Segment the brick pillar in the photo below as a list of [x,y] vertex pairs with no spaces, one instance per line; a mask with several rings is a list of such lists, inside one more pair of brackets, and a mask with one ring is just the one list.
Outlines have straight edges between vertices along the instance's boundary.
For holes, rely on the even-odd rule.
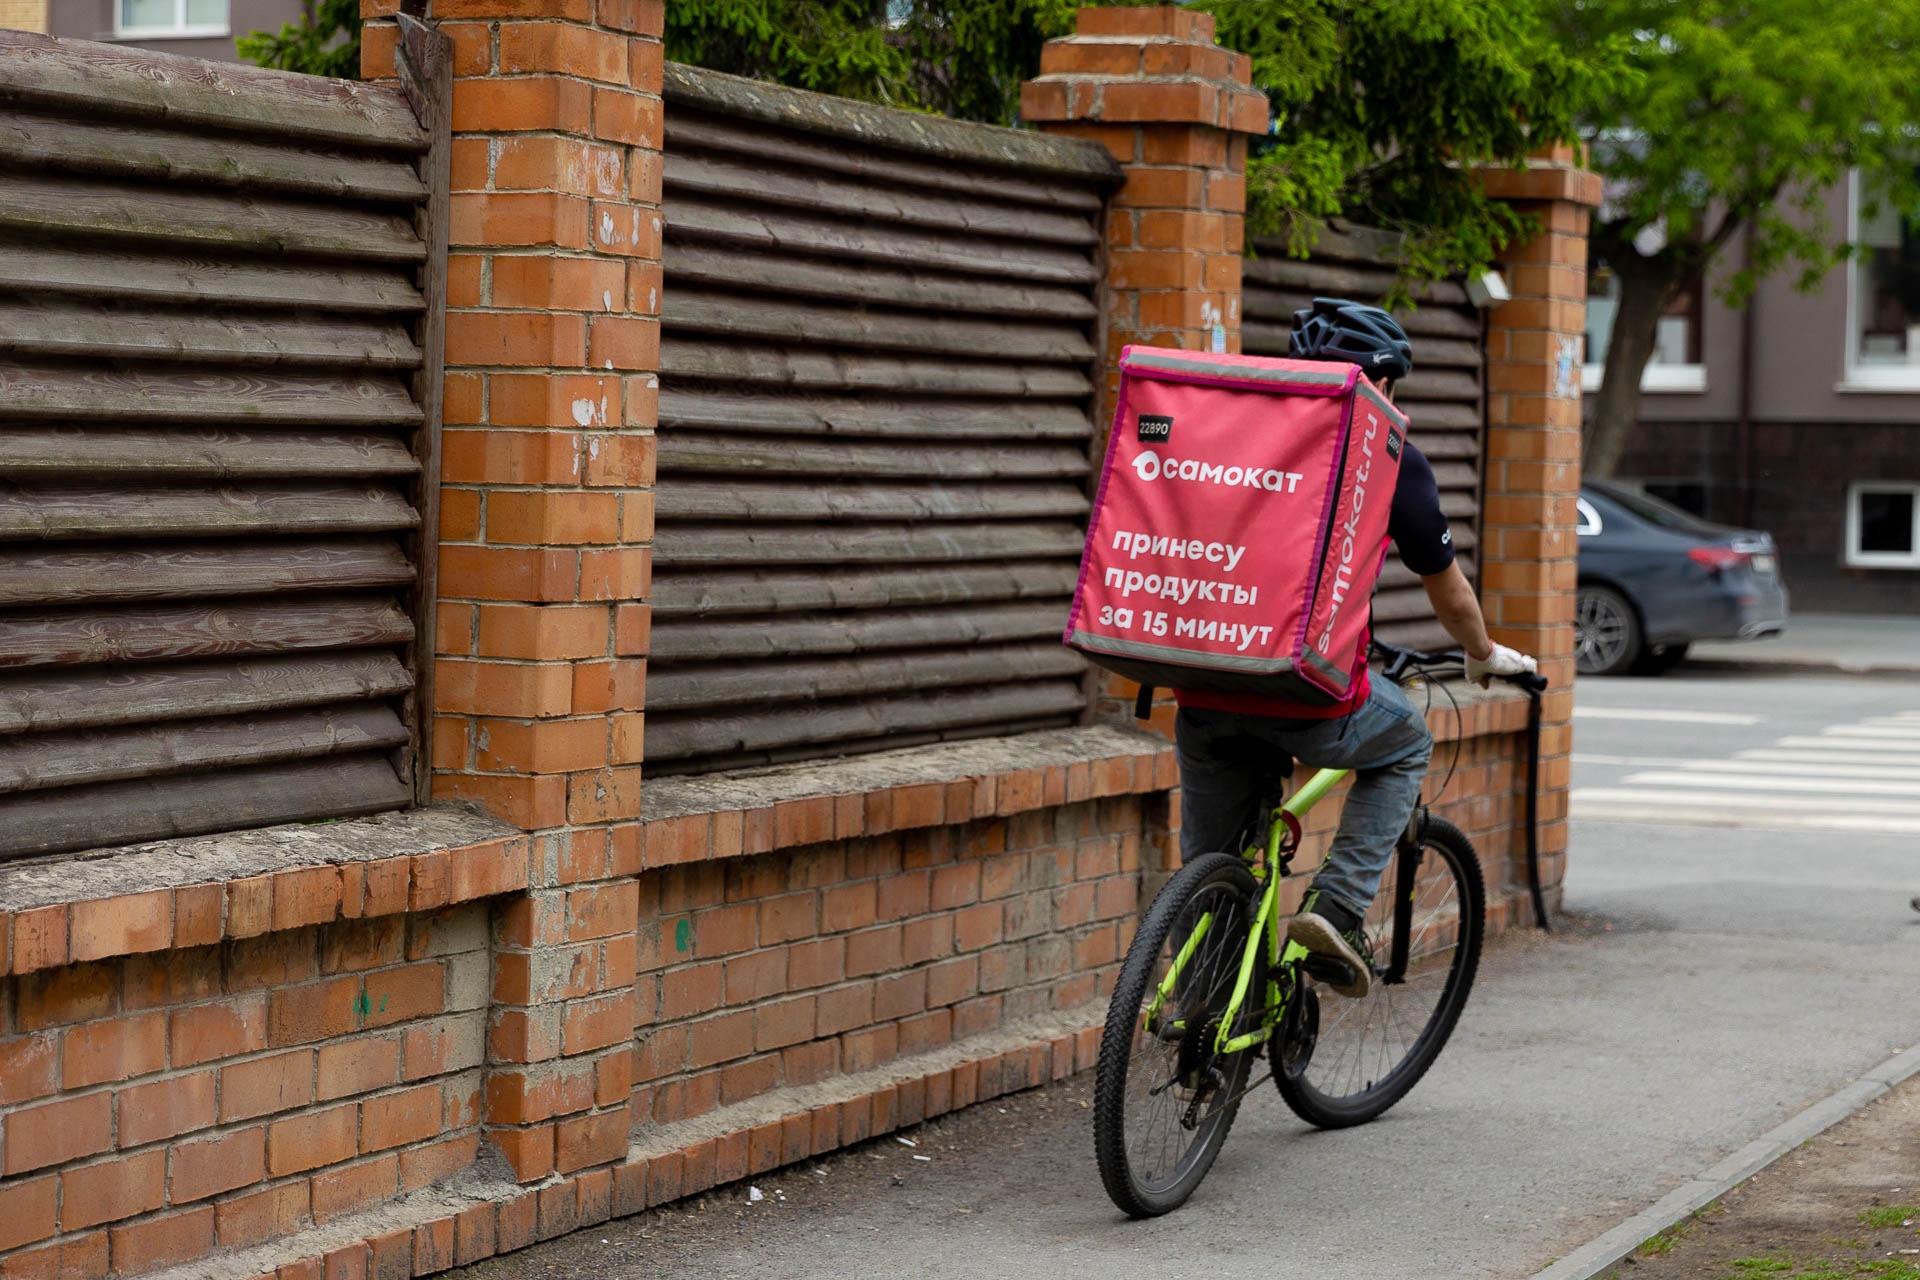
[[1246,135],[1267,133],[1269,116],[1265,95],[1250,88],[1251,60],[1213,44],[1213,17],[1172,5],[1081,9],[1074,35],[1045,44],[1039,77],[1022,85],[1022,117],[1047,132],[1090,139],[1105,146],[1125,170],[1125,183],[1108,209],[1105,380],[1098,421],[1110,419],[1120,349],[1130,343],[1207,350],[1239,351]]
[[1602,195],[1599,176],[1580,167],[1572,151],[1562,147],[1532,161],[1525,170],[1489,169],[1480,175],[1488,192],[1538,220],[1539,234],[1507,253],[1503,266],[1512,299],[1491,311],[1487,352],[1488,415],[1480,557],[1481,595],[1493,637],[1537,656],[1553,687],[1544,700],[1540,800],[1542,877],[1554,902],[1565,868],[1571,739],[1573,618],[1577,572],[1576,512],[1581,466],[1580,366],[1585,320],[1588,222]]
[[[634,1027],[641,734],[652,530],[660,277],[661,0],[408,0],[452,40],[455,75],[433,755],[435,799],[476,804],[536,835],[531,891],[506,906],[497,922],[486,1106],[489,1135],[523,1181],[614,1162],[627,1150]],[[393,22],[368,21],[362,63],[369,78],[392,74]],[[361,0],[370,21],[396,12],[400,0]]]

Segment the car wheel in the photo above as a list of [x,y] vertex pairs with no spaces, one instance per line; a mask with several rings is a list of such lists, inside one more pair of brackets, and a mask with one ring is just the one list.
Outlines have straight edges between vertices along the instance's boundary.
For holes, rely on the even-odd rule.
[[1687,657],[1690,647],[1689,643],[1676,643],[1648,648],[1632,669],[1635,675],[1656,676],[1664,674],[1679,666]]
[[1614,675],[1627,673],[1640,659],[1643,648],[1642,630],[1637,613],[1626,597],[1612,588],[1596,585],[1583,585],[1578,588],[1575,625],[1576,663],[1578,673],[1588,675]]

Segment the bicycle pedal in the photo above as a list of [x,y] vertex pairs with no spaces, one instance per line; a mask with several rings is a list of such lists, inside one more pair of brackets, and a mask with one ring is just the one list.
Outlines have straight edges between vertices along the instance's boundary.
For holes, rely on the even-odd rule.
[[1309,976],[1328,986],[1336,986],[1351,982],[1354,975],[1349,964],[1334,957],[1310,954],[1303,961],[1303,967]]

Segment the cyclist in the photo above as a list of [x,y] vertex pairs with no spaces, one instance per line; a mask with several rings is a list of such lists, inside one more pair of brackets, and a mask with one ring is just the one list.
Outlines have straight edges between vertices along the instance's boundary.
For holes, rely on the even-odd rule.
[[[1393,682],[1370,682],[1365,665],[1369,646],[1362,643],[1349,697],[1334,706],[1316,706],[1263,697],[1177,690],[1176,741],[1183,793],[1181,843],[1183,862],[1214,851],[1231,850],[1256,819],[1276,755],[1289,755],[1316,766],[1353,769],[1355,777],[1330,850],[1289,930],[1289,938],[1313,953],[1340,961],[1348,977],[1332,986],[1340,995],[1365,996],[1372,982],[1362,924],[1399,837],[1412,818],[1433,744],[1423,718]],[[1465,652],[1468,678],[1485,685],[1489,677],[1535,672],[1536,660],[1491,640],[1473,589],[1458,565],[1431,466],[1409,440],[1402,458],[1387,530],[1405,565],[1420,577],[1437,619]],[[1410,343],[1400,325],[1380,308],[1342,299],[1319,299],[1294,314],[1290,352],[1293,358],[1357,363],[1386,395],[1412,368]]]

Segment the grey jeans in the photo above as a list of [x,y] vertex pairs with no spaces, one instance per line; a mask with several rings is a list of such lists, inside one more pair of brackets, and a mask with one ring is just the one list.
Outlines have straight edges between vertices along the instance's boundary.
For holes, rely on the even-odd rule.
[[1374,897],[1397,842],[1412,816],[1433,747],[1424,719],[1394,683],[1375,677],[1368,701],[1347,717],[1322,720],[1295,720],[1196,708],[1181,708],[1176,721],[1176,743],[1182,783],[1182,857],[1185,862],[1212,851],[1240,852],[1240,842],[1267,795],[1275,756],[1290,755],[1309,767],[1351,768],[1356,775],[1328,856],[1313,886],[1363,915]]

